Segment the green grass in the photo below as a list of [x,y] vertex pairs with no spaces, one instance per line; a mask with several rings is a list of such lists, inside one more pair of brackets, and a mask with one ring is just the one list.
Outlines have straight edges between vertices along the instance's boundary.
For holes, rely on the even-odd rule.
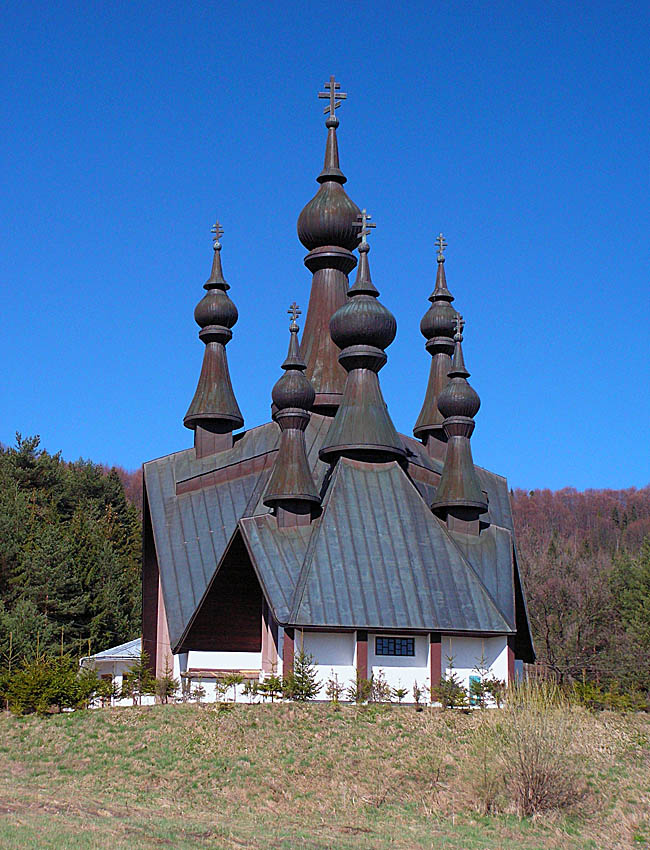
[[591,715],[575,713],[576,760],[586,791],[571,809],[522,820],[505,808],[497,815],[478,814],[476,743],[482,725],[499,723],[497,712],[461,714],[428,710],[417,714],[412,707],[344,707],[337,713],[328,705],[239,705],[224,713],[211,707],[181,706],[102,710],[39,718],[0,716],[0,848],[83,850],[110,848],[286,848],[290,850],[416,850],[433,848],[447,850],[609,850],[650,847],[650,720],[644,716]]

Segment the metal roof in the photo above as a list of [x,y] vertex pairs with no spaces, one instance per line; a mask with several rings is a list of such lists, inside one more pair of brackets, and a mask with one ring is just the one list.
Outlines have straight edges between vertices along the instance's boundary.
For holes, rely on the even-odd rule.
[[337,464],[311,553],[304,566],[296,592],[290,622],[295,625],[498,632],[514,631],[502,615],[474,570],[464,558],[442,525],[433,515],[396,461],[384,465],[344,459]]
[[142,644],[141,637],[105,650],[90,656],[86,656],[80,659],[81,666],[85,661],[100,660],[109,660],[136,659],[140,657]]
[[[232,449],[197,459],[194,449],[188,449],[144,464],[145,484],[172,647],[176,647],[215,573],[239,520],[254,516],[262,518],[269,513],[262,500],[279,440],[279,428],[273,421],[236,435]],[[428,456],[422,444],[413,438],[401,435],[407,455],[409,477],[401,473],[403,480],[397,482],[391,477],[376,476],[376,498],[392,498],[393,511],[389,539],[406,521],[403,507],[390,492],[394,487],[404,488],[409,500],[416,500],[418,512],[426,512],[423,528],[431,529],[438,547],[454,544],[452,538],[427,511],[442,468],[441,462]],[[259,563],[274,564],[259,578],[279,621],[284,621],[294,589],[291,585],[297,569],[293,559],[298,557],[306,531],[296,532],[293,553],[287,543],[290,536],[286,531],[274,541],[273,522],[261,520],[255,523],[243,522],[240,527],[249,551],[266,548],[267,556],[259,555]],[[331,422],[329,417],[313,414],[305,435],[309,463],[319,491],[325,490],[325,505],[330,500],[335,475],[328,479],[330,466],[318,459],[318,452]],[[513,528],[506,479],[476,467],[479,478],[488,496],[488,517],[491,522],[509,530]],[[322,517],[306,529],[312,535],[322,524]],[[317,597],[308,595],[304,604],[318,606]],[[365,528],[368,518],[359,516],[357,529]],[[502,610],[506,620],[510,622],[510,609],[506,604]],[[380,481],[391,484],[386,494]],[[354,486],[360,486],[361,478],[355,477]],[[395,617],[400,609],[396,599]]]

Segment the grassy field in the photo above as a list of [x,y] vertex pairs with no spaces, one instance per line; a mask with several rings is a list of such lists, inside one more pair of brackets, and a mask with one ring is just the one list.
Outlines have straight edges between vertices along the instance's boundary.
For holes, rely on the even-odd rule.
[[498,814],[483,815],[493,756],[486,755],[485,735],[499,734],[500,712],[455,713],[398,706],[341,707],[314,705],[238,705],[221,713],[211,706],[166,706],[89,711],[46,718],[0,716],[0,848],[67,848],[270,848],[313,850],[442,848],[446,850],[515,850],[650,848],[650,720],[647,716],[593,715],[573,709],[568,724],[571,739],[565,755],[575,776],[575,799],[567,810],[519,819],[502,797]]

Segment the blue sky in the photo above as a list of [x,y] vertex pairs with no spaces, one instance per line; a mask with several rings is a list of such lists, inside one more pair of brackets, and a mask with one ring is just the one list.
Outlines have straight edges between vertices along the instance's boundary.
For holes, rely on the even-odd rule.
[[192,316],[212,260],[210,228],[216,214],[225,226],[222,260],[240,315],[228,352],[233,384],[248,427],[269,420],[270,393],[287,346],[286,308],[293,299],[307,307],[310,279],[294,227],[300,210],[315,192],[324,150],[323,104],[314,96],[332,72],[349,96],[340,110],[339,143],[349,196],[375,216],[371,261],[374,282],[399,323],[380,381],[397,428],[410,434],[422,402],[430,363],[418,327],[436,276],[434,238],[441,229],[449,242],[446,271],[456,306],[466,318],[465,354],[482,406],[472,442],[475,460],[527,488],[645,486],[650,480],[648,205],[650,21],[648,4],[523,2],[465,3],[168,3],[163,3],[12,3],[5,6],[0,33],[2,79],[0,270],[3,298],[0,320],[3,378],[0,393],[0,441],[11,444],[14,432],[39,433],[46,448],[134,469],[143,461],[191,445],[192,434],[181,424],[199,374],[203,351]]

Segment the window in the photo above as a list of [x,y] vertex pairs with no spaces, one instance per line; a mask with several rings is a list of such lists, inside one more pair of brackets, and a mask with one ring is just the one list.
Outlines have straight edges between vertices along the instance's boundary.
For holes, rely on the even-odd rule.
[[384,637],[376,637],[375,655],[380,656],[408,656],[412,657],[415,655],[414,648],[414,638]]

